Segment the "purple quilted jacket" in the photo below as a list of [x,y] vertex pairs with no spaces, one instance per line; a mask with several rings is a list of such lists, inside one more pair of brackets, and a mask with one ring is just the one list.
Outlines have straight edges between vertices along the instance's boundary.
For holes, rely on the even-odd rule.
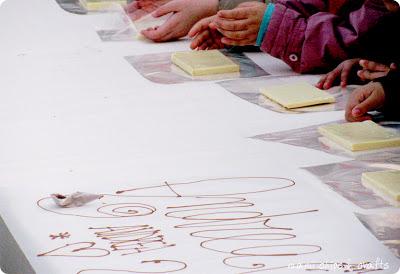
[[277,0],[275,3],[275,8],[261,46],[262,50],[286,62],[295,71],[301,73],[324,71],[331,69],[344,60],[354,57],[362,46],[359,42],[359,38],[367,34],[368,30],[377,23],[380,19],[389,14],[382,0],[348,0],[337,14],[329,13],[329,0]]

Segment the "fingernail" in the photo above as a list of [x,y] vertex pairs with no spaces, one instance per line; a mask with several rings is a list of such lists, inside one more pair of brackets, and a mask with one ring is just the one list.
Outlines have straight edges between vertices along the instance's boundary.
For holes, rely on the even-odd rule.
[[352,112],[353,116],[359,116],[361,114],[361,110],[357,108],[354,108]]

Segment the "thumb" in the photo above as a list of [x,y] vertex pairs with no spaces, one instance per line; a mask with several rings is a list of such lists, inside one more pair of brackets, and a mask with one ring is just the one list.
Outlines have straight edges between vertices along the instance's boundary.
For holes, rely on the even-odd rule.
[[373,92],[372,88],[370,88],[365,90],[365,92],[360,95],[364,97],[359,101],[360,103],[355,106],[352,111],[352,115],[355,117],[359,117],[364,115],[368,112],[372,110],[376,110],[378,108],[382,105],[381,101],[376,92]]
[[212,22],[212,18],[208,17],[209,18],[204,18],[196,23],[190,30],[188,34],[188,36],[192,38],[198,34],[199,33],[209,28],[209,24]]
[[179,6],[177,3],[177,1],[172,1],[163,5],[154,11],[152,14],[153,17],[160,17],[169,13],[178,11]]

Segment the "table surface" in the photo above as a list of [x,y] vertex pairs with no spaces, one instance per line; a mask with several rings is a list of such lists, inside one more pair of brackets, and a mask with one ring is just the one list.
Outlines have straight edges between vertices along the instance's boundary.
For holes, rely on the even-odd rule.
[[[345,161],[351,159],[304,148],[252,139],[255,135],[300,128],[343,119],[343,111],[300,114],[282,114],[267,110],[236,97],[212,81],[193,82],[171,85],[155,84],[145,79],[125,61],[125,56],[187,50],[189,42],[185,40],[159,44],[143,40],[120,42],[101,42],[93,27],[108,15],[76,15],[65,12],[52,0],[31,0],[29,4],[21,0],[5,1],[0,8],[0,124],[0,217],[0,265],[8,273],[144,273],[161,273],[185,267],[180,273],[202,273],[206,269],[215,273],[237,273],[277,266],[271,273],[288,273],[288,268],[277,268],[295,262],[331,262],[355,264],[380,259],[389,264],[389,269],[376,273],[394,273],[400,264],[398,259],[358,222],[353,212],[371,212],[359,208],[334,192],[301,168]],[[213,233],[224,235],[238,227],[231,223],[218,231],[181,231],[175,228],[188,218],[178,221],[164,218],[177,213],[170,208],[190,208],[200,198],[215,206],[212,197],[226,203],[226,199],[243,199],[259,209],[263,218],[270,216],[276,237],[288,236],[277,244],[269,238],[265,239],[264,252],[252,250],[257,255],[229,266],[228,256],[198,248],[199,239],[189,237],[190,233]],[[105,242],[90,246],[100,231],[111,227],[136,226],[142,221],[155,227],[151,232],[165,240],[163,249],[124,257]],[[44,205],[36,202],[54,192],[69,193],[80,191],[108,194],[102,204],[94,203],[65,217],[44,200]],[[117,202],[121,204],[144,204],[145,210],[158,209],[152,216],[141,216],[132,221],[128,218],[116,218],[111,221],[95,217],[83,218],[70,215],[101,213],[101,206]],[[264,53],[250,53],[246,55],[268,72],[283,81],[289,76],[314,83],[319,76],[299,76],[282,62]],[[229,254],[236,259],[251,251],[236,242],[225,243],[220,246],[214,242],[208,248],[229,249]],[[240,241],[261,241],[251,238],[256,228],[240,223],[248,232]],[[265,183],[275,191],[253,195]],[[241,208],[240,202],[232,211],[236,214],[256,214]],[[122,189],[135,189],[133,193],[119,196],[114,193]],[[316,209],[315,214],[303,216],[291,213]],[[182,197],[174,197],[169,190],[182,191]],[[289,183],[295,181],[295,186],[275,192]],[[206,213],[192,208],[192,217]],[[296,253],[283,256],[271,256],[275,253]],[[277,220],[273,216],[282,214],[289,216]],[[267,266],[259,262],[260,257],[267,259]],[[166,250],[168,243],[174,243],[174,249]],[[60,235],[66,232],[71,235],[64,240]],[[79,248],[85,254],[74,257]],[[279,225],[290,231],[282,234]],[[246,215],[241,221],[254,218]],[[61,252],[69,248],[68,256]],[[323,250],[314,253],[316,246]],[[224,211],[219,215],[234,213]],[[303,249],[287,249],[295,246]],[[54,241],[49,235],[57,236]],[[298,269],[290,272],[300,273]]]

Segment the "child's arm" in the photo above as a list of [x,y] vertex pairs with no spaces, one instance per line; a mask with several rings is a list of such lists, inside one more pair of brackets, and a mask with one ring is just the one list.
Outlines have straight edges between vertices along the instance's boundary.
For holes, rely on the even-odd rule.
[[[350,48],[356,46],[360,36],[364,35],[378,20],[389,13],[382,0],[368,0],[359,8],[341,16],[326,12],[326,1],[320,1],[306,0],[302,1],[294,0],[290,0],[284,1],[280,0],[276,4],[262,43],[262,50],[270,54],[283,60],[288,64],[297,72],[305,73],[319,69],[328,69],[333,67],[343,60],[350,58]],[[315,12],[315,8],[323,7],[325,11]]]
[[391,70],[387,76],[377,79],[376,81],[381,83],[383,87],[385,94],[385,102],[383,108],[384,113],[386,119],[400,120],[400,112],[399,108],[400,100],[400,70]]

